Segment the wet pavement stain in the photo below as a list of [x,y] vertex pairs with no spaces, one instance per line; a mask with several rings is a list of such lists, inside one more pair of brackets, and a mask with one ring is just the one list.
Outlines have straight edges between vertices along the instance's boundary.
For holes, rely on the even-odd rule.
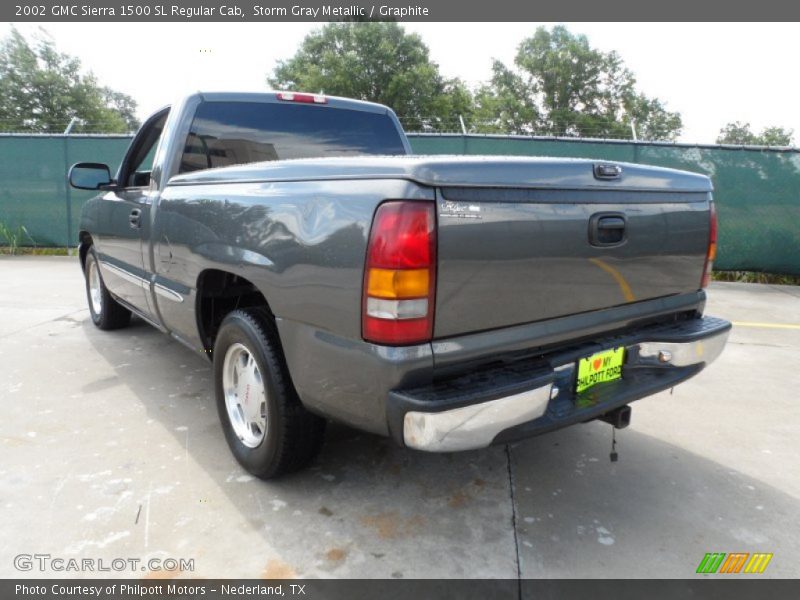
[[469,502],[470,498],[468,494],[463,491],[458,491],[451,496],[448,501],[448,506],[455,509],[462,508]]
[[278,559],[269,559],[261,573],[261,578],[266,579],[292,579],[297,577],[295,570],[288,564]]
[[400,537],[411,536],[420,532],[425,523],[425,518],[419,514],[406,519],[399,517],[396,511],[392,511],[371,516],[362,517],[361,522],[364,525],[375,530],[378,535],[381,539],[395,539]]
[[347,552],[340,548],[333,548],[328,550],[325,555],[328,560],[334,562],[339,562],[344,560],[347,556]]

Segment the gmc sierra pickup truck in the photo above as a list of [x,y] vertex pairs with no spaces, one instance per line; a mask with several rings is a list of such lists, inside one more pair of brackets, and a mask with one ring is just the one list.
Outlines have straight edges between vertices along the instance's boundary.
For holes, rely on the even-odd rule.
[[722,352],[731,324],[702,314],[716,245],[716,222],[710,179],[696,174],[632,164],[548,158],[414,156],[395,114],[385,106],[319,95],[280,92],[258,94],[196,93],[156,113],[142,125],[113,178],[106,164],[80,163],[70,168],[69,181],[76,188],[100,191],[83,206],[79,237],[90,315],[99,329],[123,328],[134,314],[212,360],[218,413],[231,451],[248,471],[265,479],[306,466],[320,450],[327,418],[394,439],[403,446],[426,451],[457,451],[504,443],[599,418],[621,428],[629,422],[630,402],[674,386],[698,373]]

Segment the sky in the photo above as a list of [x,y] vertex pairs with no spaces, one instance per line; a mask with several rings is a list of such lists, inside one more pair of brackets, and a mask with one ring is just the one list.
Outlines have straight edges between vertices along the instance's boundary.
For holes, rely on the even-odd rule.
[[[713,143],[721,127],[730,121],[750,122],[755,131],[774,125],[795,129],[795,144],[800,143],[800,81],[792,64],[797,54],[800,23],[565,23],[572,32],[587,34],[591,45],[605,51],[616,50],[636,76],[640,91],[665,101],[668,109],[681,112],[684,124],[681,142]],[[101,83],[136,98],[142,118],[182,94],[198,90],[257,91],[267,89],[266,78],[278,60],[290,57],[308,32],[325,24],[291,23],[71,23],[17,24],[23,34],[32,34],[40,25],[50,33],[60,50],[79,57],[85,68],[92,71]],[[543,23],[405,23],[404,28],[421,36],[444,77],[459,77],[475,87],[489,78],[493,58],[511,65],[518,43]],[[1,23],[0,35],[6,36],[12,24]]]

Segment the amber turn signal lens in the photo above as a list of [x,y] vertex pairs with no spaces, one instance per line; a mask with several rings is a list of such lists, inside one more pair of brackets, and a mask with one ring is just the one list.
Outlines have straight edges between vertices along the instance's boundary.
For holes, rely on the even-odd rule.
[[371,268],[368,273],[368,295],[372,297],[391,299],[418,298],[427,297],[429,290],[430,273],[428,269],[398,270]]

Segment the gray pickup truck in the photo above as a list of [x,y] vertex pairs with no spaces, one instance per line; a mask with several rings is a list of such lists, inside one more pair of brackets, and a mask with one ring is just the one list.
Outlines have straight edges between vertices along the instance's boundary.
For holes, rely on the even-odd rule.
[[317,95],[280,92],[262,94],[196,93],[156,113],[142,125],[113,179],[106,164],[78,163],[68,173],[73,187],[100,191],[83,208],[78,239],[91,318],[100,329],[123,328],[134,314],[213,361],[217,405],[226,438],[236,458],[249,472],[266,479],[303,467],[320,451],[327,418],[392,438],[405,447],[429,451],[457,451],[504,443],[598,418],[622,428],[629,422],[631,401],[662,391],[696,375],[722,352],[731,324],[702,314],[716,244],[716,221],[710,180],[702,175],[639,165],[551,158],[414,156],[394,112],[382,105]]

